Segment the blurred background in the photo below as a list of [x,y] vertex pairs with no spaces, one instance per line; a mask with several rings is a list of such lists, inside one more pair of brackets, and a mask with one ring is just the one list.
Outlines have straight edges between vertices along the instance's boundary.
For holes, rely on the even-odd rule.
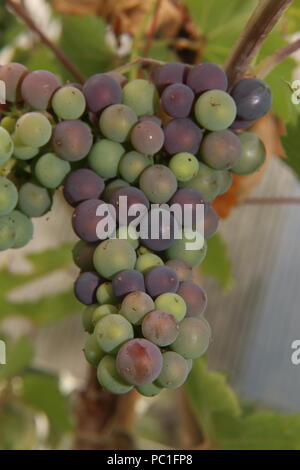
[[[300,76],[300,54],[295,53],[275,68],[266,78],[273,91],[274,105],[271,113],[256,124],[254,130],[265,142],[269,158],[263,168],[253,176],[236,178],[228,194],[217,199],[215,207],[222,219],[219,232],[210,240],[208,254],[199,274],[209,300],[206,316],[212,326],[213,340],[206,359],[197,361],[186,386],[180,391],[165,391],[154,399],[131,396],[112,404],[108,396],[102,396],[96,412],[107,406],[114,418],[114,423],[105,428],[99,415],[92,435],[84,436],[86,448],[92,448],[97,438],[97,448],[166,449],[170,448],[271,449],[300,449],[300,366],[293,365],[291,343],[300,338],[300,255],[299,242],[300,220],[300,144],[300,105],[292,105],[290,83]],[[0,254],[0,338],[7,342],[7,365],[0,367],[0,449],[61,449],[78,448],[84,413],[94,413],[82,405],[90,389],[95,390],[82,350],[84,338],[80,317],[81,305],[73,298],[72,285],[78,271],[72,264],[71,249],[75,239],[71,229],[71,212],[58,191],[51,213],[35,221],[35,238],[26,248]],[[207,60],[223,65],[258,1],[228,0],[225,8],[221,0],[75,0],[24,0],[19,2],[44,32],[86,76],[113,69],[139,56],[168,61],[181,60],[192,64]],[[31,69],[45,68],[58,74],[66,81],[74,79],[47,47],[4,3],[0,7],[0,64],[18,60]],[[300,36],[300,2],[294,1],[281,21],[267,39],[254,63],[255,68],[266,57]],[[288,130],[289,141],[279,138]],[[286,159],[283,146],[292,150]]]

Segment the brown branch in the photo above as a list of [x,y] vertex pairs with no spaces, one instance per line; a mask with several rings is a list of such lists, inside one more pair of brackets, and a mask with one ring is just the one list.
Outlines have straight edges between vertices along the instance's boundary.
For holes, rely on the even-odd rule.
[[77,67],[69,61],[69,60],[59,48],[48,38],[45,35],[39,28],[21,5],[12,0],[3,0],[9,8],[14,11],[16,15],[20,17],[27,25],[41,40],[54,54],[58,59],[72,74],[81,84],[86,80]]
[[148,69],[163,65],[165,62],[153,59],[140,57],[137,57],[137,58],[130,62],[114,69],[115,72],[124,73],[125,73],[133,67],[138,66],[144,69]]
[[231,87],[246,74],[251,64],[261,45],[292,2],[292,0],[261,0],[252,14],[234,48],[233,51],[226,64],[226,69],[229,79],[229,83]]
[[273,204],[271,205],[278,204],[286,205],[295,204],[300,204],[300,198],[294,197],[260,197],[262,198],[256,197],[258,198],[249,198],[244,201],[243,204],[255,204],[268,205]]
[[278,50],[273,54],[265,58],[255,69],[255,74],[257,77],[262,79],[270,73],[275,67],[289,56],[300,48],[300,39],[297,40]]
[[152,19],[147,36],[147,39],[145,44],[143,53],[144,57],[148,57],[149,53],[150,50],[153,43],[154,36],[156,31],[160,9],[162,4],[162,0],[156,0],[156,3]]

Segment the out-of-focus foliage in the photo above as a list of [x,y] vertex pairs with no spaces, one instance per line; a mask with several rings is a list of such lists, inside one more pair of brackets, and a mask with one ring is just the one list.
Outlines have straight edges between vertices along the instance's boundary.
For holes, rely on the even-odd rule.
[[[300,122],[300,116],[295,125],[290,123],[287,127],[287,134],[281,138],[282,142],[284,148],[286,153],[286,157],[283,161],[294,171],[298,178],[300,178],[300,169],[299,146]],[[296,106],[300,107],[300,103]]]
[[225,243],[222,239],[220,235],[217,234],[210,239],[208,243],[208,248],[206,257],[200,268],[202,273],[207,276],[215,278],[219,283],[221,287],[226,288],[231,287],[233,281],[231,267],[231,262],[227,252],[227,248]]

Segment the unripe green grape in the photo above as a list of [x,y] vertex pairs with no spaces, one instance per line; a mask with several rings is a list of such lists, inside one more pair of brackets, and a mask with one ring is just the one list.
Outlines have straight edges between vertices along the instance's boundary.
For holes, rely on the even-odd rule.
[[136,390],[142,395],[148,397],[152,397],[158,395],[163,389],[163,387],[159,386],[160,385],[153,383],[152,383],[144,385],[138,386],[137,385]]
[[190,239],[183,233],[181,239],[176,239],[172,246],[166,250],[167,259],[179,259],[185,262],[191,267],[197,266],[202,263],[206,255],[207,249],[207,243],[203,236],[198,233],[199,238],[201,239],[201,243],[202,247],[195,249],[187,249],[185,244],[193,243],[195,240],[195,236],[193,231],[186,229],[185,228],[185,232],[187,232],[189,237],[194,237]]
[[103,200],[108,201],[109,201],[114,192],[126,187],[129,187],[129,183],[128,182],[118,178],[114,179],[110,182],[107,185],[103,194]]
[[139,176],[140,176],[144,169],[152,164],[152,159],[146,156],[141,153],[134,151],[130,151],[124,155],[120,161],[119,167],[119,171],[123,179],[130,183],[134,183],[138,181]]
[[137,232],[135,228],[131,226],[122,226],[117,229],[116,235],[116,239],[119,239],[128,241],[136,251],[139,245],[139,240],[137,234]]
[[133,269],[136,261],[136,253],[131,244],[124,240],[108,240],[101,242],[94,252],[94,265],[98,273],[103,277],[110,280],[119,272],[126,269]]
[[18,200],[18,192],[16,186],[8,179],[4,177],[0,177],[0,216],[3,216],[8,214],[16,207]]
[[117,176],[119,163],[122,156],[125,152],[124,147],[120,143],[116,142],[106,139],[102,139],[94,144],[89,154],[88,158],[88,162],[91,169],[104,178],[113,178]]
[[86,359],[89,363],[95,367],[97,367],[100,361],[104,356],[105,354],[101,349],[99,346],[98,342],[94,335],[89,335],[86,339],[83,351]]
[[144,292],[132,292],[128,294],[123,300],[120,308],[120,312],[128,321],[134,325],[139,325],[142,321],[146,314],[154,310],[155,308],[154,302],[150,296]]
[[39,217],[45,214],[51,207],[52,202],[48,191],[44,188],[33,183],[28,182],[21,187],[19,191],[19,207],[21,211],[25,214],[30,217]]
[[222,170],[218,172],[219,174],[219,195],[221,195],[227,192],[228,191],[232,184],[232,173],[228,170]]
[[199,163],[199,169],[197,175],[193,178],[187,182],[182,183],[182,187],[192,188],[200,192],[203,196],[206,202],[210,202],[218,196],[220,188],[220,182],[219,171],[215,170],[200,162]]
[[149,254],[149,253],[153,254],[151,250],[148,248],[142,245],[136,250],[138,251],[136,251],[138,256],[141,256],[145,254]]
[[50,123],[48,119],[42,114],[38,112],[30,112],[21,116],[18,120],[16,124],[16,131],[19,139],[27,146],[38,148],[43,146],[48,143],[51,137],[52,133],[52,128]]
[[9,133],[4,127],[0,127],[0,164],[2,164],[9,160],[13,153],[14,146],[13,143],[12,139]]
[[9,134],[12,134],[14,132],[15,128],[16,121],[13,117],[9,116],[6,116],[2,118],[1,123],[1,127],[5,129]]
[[92,319],[93,324],[96,325],[100,319],[107,315],[118,313],[118,310],[115,305],[109,304],[103,304],[95,309],[93,312]]
[[52,107],[56,115],[62,119],[67,120],[74,120],[80,118],[84,112],[86,107],[86,103],[85,98],[82,92],[78,89],[74,87],[70,86],[64,86],[55,92],[52,98]]
[[32,238],[34,229],[32,221],[25,215],[19,211],[15,210],[9,215],[13,221],[16,234],[15,240],[13,248],[20,248],[28,244],[28,243]]
[[138,119],[136,113],[129,107],[125,105],[120,104],[116,104],[108,107],[102,112],[100,117],[99,124],[100,129],[102,133],[106,138],[111,140],[115,142],[123,143],[127,140],[132,129]]
[[199,163],[196,157],[188,152],[182,152],[177,154],[172,157],[169,163],[169,167],[176,177],[178,181],[184,181],[182,182],[188,181],[195,177],[199,170]]
[[84,308],[83,312],[82,310],[81,318],[83,327],[86,332],[91,334],[94,330],[94,325],[92,320],[94,311],[98,306],[97,304],[93,304]]
[[106,355],[100,362],[97,371],[97,377],[100,384],[104,389],[111,393],[118,394],[124,394],[129,392],[133,387],[133,386],[126,383],[120,376],[117,371],[116,366],[116,362],[114,358],[110,356]]
[[96,292],[96,298],[100,305],[111,304],[109,305],[114,305],[118,302],[113,292],[112,287],[112,283],[110,282],[103,282],[98,288]]
[[189,359],[193,359],[197,358],[201,356],[207,351],[211,338],[211,329],[207,321],[203,318],[187,317],[181,322],[179,329],[179,333],[174,343],[170,346],[172,350],[183,356],[184,358]]
[[137,79],[129,82],[125,85],[122,91],[122,102],[134,110],[137,116],[150,115],[154,114],[158,101],[158,94],[156,89],[154,85],[148,81],[143,79]]
[[194,110],[196,119],[199,124],[206,129],[213,131],[225,130],[232,124],[236,117],[236,111],[237,113],[236,105],[232,97],[224,91],[220,90],[209,90],[200,95],[195,104]]
[[39,153],[39,149],[37,148],[25,145],[20,139],[17,133],[12,134],[12,138],[14,145],[13,156],[21,160],[28,160],[34,157]]
[[175,389],[181,386],[185,382],[188,375],[189,369],[187,362],[182,356],[175,352],[171,351],[168,351],[163,354],[163,364],[161,372],[157,380],[158,384],[166,388]]
[[121,345],[126,341],[130,340],[134,337],[134,333],[132,325],[120,314],[108,314],[99,320],[95,327],[94,332],[95,337],[96,337],[100,347],[102,350],[108,353],[112,353],[116,352]]
[[16,232],[13,220],[10,215],[5,215],[0,217],[0,251],[2,251],[13,247],[14,244],[16,239]]
[[39,182],[45,187],[50,189],[54,189],[60,186],[66,176],[71,170],[71,166],[69,162],[61,159],[53,153],[46,153],[39,158],[35,166],[35,175]]
[[258,136],[252,132],[243,132],[239,137],[242,145],[242,149],[241,156],[237,163],[231,169],[232,172],[242,175],[250,174],[256,171],[261,167],[265,160],[266,156],[266,152],[264,144]]
[[143,274],[144,274],[149,270],[155,267],[159,266],[163,266],[164,264],[163,260],[158,256],[152,253],[146,253],[139,256],[138,257],[135,265],[135,269]]
[[182,321],[186,314],[187,309],[185,301],[182,297],[175,293],[165,293],[158,296],[155,300],[155,306],[156,310],[163,310],[168,312],[172,314],[178,322]]

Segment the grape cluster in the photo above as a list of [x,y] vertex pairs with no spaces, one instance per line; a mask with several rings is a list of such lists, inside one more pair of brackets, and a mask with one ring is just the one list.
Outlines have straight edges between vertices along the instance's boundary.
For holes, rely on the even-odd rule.
[[[192,361],[205,353],[210,343],[211,330],[203,315],[207,302],[206,292],[193,280],[193,268],[201,264],[206,255],[207,241],[217,231],[219,218],[210,204],[217,196],[226,192],[231,184],[232,173],[244,175],[257,171],[265,160],[264,143],[253,133],[245,130],[271,107],[271,94],[267,84],[255,78],[243,78],[229,93],[227,75],[217,64],[205,63],[193,67],[180,63],[172,63],[153,68],[148,79],[129,80],[115,72],[97,74],[87,79],[83,86],[76,84],[61,85],[57,76],[43,70],[30,72],[20,64],[9,64],[0,68],[0,79],[6,83],[8,104],[3,111],[0,130],[0,160],[2,175],[0,181],[0,250],[23,246],[33,236],[31,217],[39,217],[50,209],[53,191],[62,185],[65,199],[73,207],[72,226],[79,239],[73,250],[73,260],[81,270],[73,288],[77,299],[86,306],[81,318],[87,335],[84,351],[87,361],[97,368],[98,381],[108,391],[118,394],[126,393],[134,387],[145,396],[157,395],[163,388],[177,388],[184,383],[192,367]],[[153,214],[166,212],[165,204],[184,208],[188,203],[193,213],[189,220],[178,219],[175,213],[159,219],[158,236],[152,236]],[[204,230],[201,247],[187,250],[186,245],[199,229],[195,210],[200,203],[204,208]],[[141,207],[140,221],[144,222],[145,232],[135,225],[131,209]],[[120,208],[125,197],[129,211],[124,221]],[[13,168],[11,180],[3,174]],[[100,224],[106,227],[106,231],[97,231]],[[115,210],[108,214],[108,204]],[[174,236],[178,229],[182,237]]]

